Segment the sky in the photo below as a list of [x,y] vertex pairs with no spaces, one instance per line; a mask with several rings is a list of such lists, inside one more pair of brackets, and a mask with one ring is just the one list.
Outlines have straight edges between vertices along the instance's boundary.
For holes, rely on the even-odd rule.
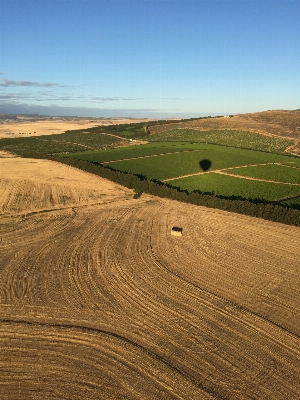
[[186,118],[208,115],[223,115],[254,112],[275,109],[300,109],[300,0],[0,0],[0,113],[36,113],[46,115],[69,115],[97,117],[124,117],[151,118],[180,117]]

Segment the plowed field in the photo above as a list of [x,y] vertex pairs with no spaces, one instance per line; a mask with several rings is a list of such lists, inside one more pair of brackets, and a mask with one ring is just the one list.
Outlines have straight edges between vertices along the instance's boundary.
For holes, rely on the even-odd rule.
[[34,212],[89,204],[94,203],[100,203],[114,201],[118,198],[132,197],[130,190],[114,184],[109,181],[64,165],[46,160],[39,160],[27,158],[13,157],[4,152],[0,152],[0,214],[10,214]]
[[[131,191],[99,178],[53,162],[15,158],[2,158],[0,195],[2,211],[0,218],[0,398],[4,400],[19,399],[283,399],[298,399],[300,395],[300,281],[299,276],[300,228],[144,195],[134,200]],[[23,175],[3,173],[5,160],[13,168],[23,169]],[[172,226],[183,227],[183,236],[171,236]],[[59,196],[71,197],[62,204]],[[57,184],[57,177],[65,179],[63,184]],[[23,200],[18,201],[17,186]],[[51,191],[53,200],[46,200]]]

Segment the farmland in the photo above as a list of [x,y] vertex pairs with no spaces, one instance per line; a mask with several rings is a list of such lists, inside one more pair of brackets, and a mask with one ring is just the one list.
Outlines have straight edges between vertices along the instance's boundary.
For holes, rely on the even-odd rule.
[[144,145],[134,146],[130,146],[119,148],[109,149],[105,151],[87,151],[74,154],[71,153],[65,156],[68,157],[75,157],[79,159],[95,162],[105,163],[109,163],[111,161],[116,161],[126,159],[131,159],[139,157],[145,157],[155,155],[161,155],[185,151],[191,151],[196,150],[202,148],[202,145],[198,146],[194,144],[170,142],[159,142]]
[[[34,115],[25,116],[15,115],[6,115],[0,114],[0,138],[8,138],[31,137],[48,136],[54,134],[58,135],[67,132],[84,130],[91,132],[96,131],[101,132],[105,131],[110,133],[112,124],[114,126],[113,131],[118,130],[118,126],[126,127],[127,128],[134,124],[134,126],[144,125],[148,120],[142,119],[143,123],[141,125],[141,120],[135,119],[119,119],[115,118],[111,119],[101,119],[65,117],[61,118],[57,117],[50,117]],[[9,120],[9,122],[5,122],[5,120]]]
[[[292,161],[287,164],[282,164],[284,163],[277,164],[259,165],[241,168],[234,168],[233,173],[243,176],[256,178],[264,180],[270,180],[285,183],[290,183],[299,184],[300,180],[300,162]],[[286,172],[288,167],[288,173]],[[230,172],[228,168],[227,172]]]
[[254,113],[240,114],[233,115],[229,118],[218,117],[210,118],[204,118],[196,119],[184,122],[179,122],[167,125],[165,124],[150,127],[150,132],[155,136],[172,129],[190,129],[198,131],[200,133],[204,131],[211,131],[218,130],[251,132],[263,136],[268,136],[274,138],[278,138],[291,139],[295,140],[299,139],[300,127],[299,121],[300,119],[300,109],[296,110],[272,110]]
[[[283,224],[232,212],[177,201],[144,193],[134,194],[139,182],[163,190],[171,185],[230,195],[240,192],[243,198],[261,196],[273,201],[298,195],[300,158],[268,152],[193,141],[160,141],[136,145],[117,135],[111,125],[108,133],[102,129],[67,132],[60,135],[0,140],[0,192],[0,398],[4,400],[43,399],[183,400],[216,399],[250,399],[275,400],[298,399],[300,395],[300,314],[299,289],[300,229],[284,221],[290,209],[272,204],[257,206],[265,214],[283,211]],[[141,180],[136,176],[114,171],[110,167],[160,178],[165,184]],[[102,172],[129,179],[134,183],[126,187],[100,176]],[[132,130],[126,125],[118,128],[129,136],[138,133],[142,126]],[[180,227],[183,236],[172,236],[171,229]],[[299,207],[299,197],[284,201]],[[207,195],[218,206],[223,200]],[[191,198],[198,193],[178,193]],[[235,200],[240,208],[248,201]]]
[[[273,201],[300,195],[300,186],[286,185],[279,183],[267,182],[263,180],[261,181],[255,180],[241,179],[223,174],[212,173],[208,174],[203,174],[185,178],[177,179],[170,181],[172,185],[181,187],[182,189],[186,189],[192,192],[194,190],[200,190],[204,192],[212,192],[217,195],[229,196],[238,196],[250,199],[263,199]],[[299,204],[299,199],[298,202],[294,204]]]
[[[95,152],[86,152],[78,154],[71,154],[67,156],[95,162],[99,162],[118,170],[136,174],[140,174],[150,179],[158,179],[190,191],[197,190],[228,196],[237,196],[254,199],[258,198],[272,201],[294,196],[300,195],[300,158],[244,149],[240,149],[209,144],[178,142],[162,142],[134,147]],[[209,161],[209,171],[204,171],[201,166],[201,160]],[[252,178],[251,182],[248,178]]]
[[180,140],[204,143],[212,143],[226,146],[243,148],[247,148],[255,150],[268,151],[274,153],[284,153],[286,148],[294,142],[293,140],[286,138],[281,138],[264,135],[258,133],[235,130],[217,130],[201,131],[193,129],[183,129],[173,129],[162,132],[156,135],[152,135],[149,137],[149,141],[155,141],[159,140],[166,141],[182,141]]
[[[298,263],[300,255],[299,228],[146,195],[134,200],[132,191],[102,179],[52,161],[6,157],[2,159],[1,169],[5,178],[5,186],[1,186],[0,245],[0,332],[0,397],[5,400],[30,398],[67,399],[202,399],[251,398],[283,400],[300,396],[299,363],[299,319],[300,315]],[[170,231],[173,226],[183,227],[183,237],[171,236]],[[37,189],[30,197],[29,183]],[[50,201],[40,207],[47,194]],[[60,199],[65,196],[69,198],[64,205]]]
[[48,154],[58,153],[60,154],[67,153],[71,151],[94,150],[111,146],[113,144],[119,143],[122,139],[114,136],[102,134],[87,134],[81,131],[70,131],[60,135],[52,135],[33,137],[23,137],[12,139],[0,139],[0,149],[24,156],[42,157]]
[[[268,201],[281,201],[282,203],[296,206],[300,203],[299,190],[300,177],[299,172],[299,157],[288,155],[285,151],[295,143],[293,139],[237,130],[216,130],[204,131],[184,128],[174,129],[175,123],[152,121],[154,129],[165,129],[155,134],[145,134],[145,122],[104,126],[68,131],[63,134],[0,140],[0,147],[4,150],[28,157],[48,158],[54,155],[101,164],[116,170],[145,177],[149,180],[163,181],[182,190],[208,192],[220,196],[231,196]],[[200,165],[203,160],[209,161],[209,168],[206,172]],[[184,122],[180,121],[177,125],[183,126]]]
[[[3,156],[0,159],[1,180],[0,181],[0,215],[23,215],[23,213],[42,212],[49,210],[64,208],[69,208],[75,205],[88,204],[94,204],[116,200],[120,195],[120,199],[126,198],[131,191],[106,180],[100,180],[94,175],[85,173],[81,171],[46,160],[39,160],[26,158]],[[81,191],[82,181],[88,179]]]

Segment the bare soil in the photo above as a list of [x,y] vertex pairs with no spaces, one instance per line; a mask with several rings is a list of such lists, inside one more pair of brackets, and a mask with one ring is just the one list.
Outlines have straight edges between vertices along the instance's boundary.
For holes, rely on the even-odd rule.
[[31,121],[22,120],[19,122],[5,122],[0,124],[0,138],[26,137],[33,136],[40,136],[54,134],[60,134],[68,130],[75,130],[89,128],[96,126],[103,126],[119,124],[123,124],[143,122],[148,122],[144,119],[129,119],[122,118],[118,119],[103,119],[92,121],[86,119],[78,120],[66,120],[68,121],[60,120],[38,120],[33,122]]
[[[4,400],[19,399],[254,399],[298,399],[300,395],[300,280],[299,276],[300,242],[300,228],[145,195],[133,200],[131,191],[80,171],[49,161],[1,157],[0,275],[0,398]],[[73,193],[70,204],[61,205],[58,198]],[[173,226],[182,227],[182,237],[170,235]],[[101,196],[96,199],[89,195],[92,189]]]

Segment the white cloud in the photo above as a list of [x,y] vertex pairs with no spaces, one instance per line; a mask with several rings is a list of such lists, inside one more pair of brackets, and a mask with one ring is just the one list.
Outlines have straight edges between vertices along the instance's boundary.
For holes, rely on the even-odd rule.
[[42,83],[32,81],[28,81],[24,80],[20,81],[4,79],[0,83],[0,87],[72,87],[69,85],[62,85],[62,84],[46,82]]

